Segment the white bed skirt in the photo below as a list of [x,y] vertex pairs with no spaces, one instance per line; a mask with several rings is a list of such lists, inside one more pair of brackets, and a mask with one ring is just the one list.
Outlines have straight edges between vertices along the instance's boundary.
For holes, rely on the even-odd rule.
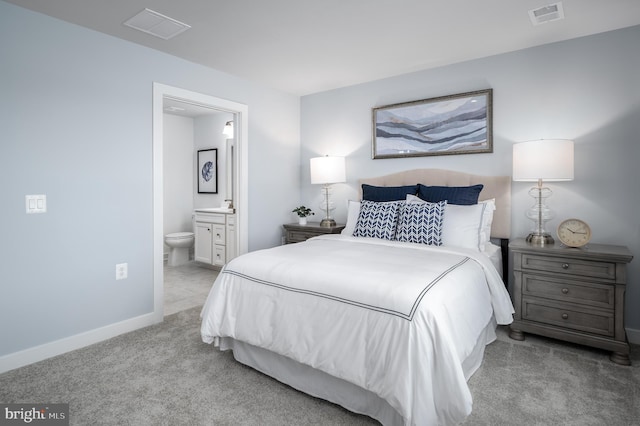
[[[252,345],[230,338],[218,338],[216,343],[220,350],[232,350],[236,360],[309,395],[323,399],[341,406],[353,412],[369,416],[386,426],[399,426],[405,424],[402,416],[384,400],[375,394],[351,383],[291,359]],[[485,346],[496,339],[495,330],[498,324],[493,316],[480,335],[472,352],[462,363],[464,374],[467,381],[481,365],[483,358]]]

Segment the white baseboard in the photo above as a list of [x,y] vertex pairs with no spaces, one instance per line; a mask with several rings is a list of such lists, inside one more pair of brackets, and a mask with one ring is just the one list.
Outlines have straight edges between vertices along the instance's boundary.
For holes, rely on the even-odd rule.
[[640,345],[640,329],[636,329],[626,328],[627,338],[630,344]]
[[149,313],[144,315],[113,324],[48,343],[16,352],[0,357],[0,373],[15,369],[30,364],[102,341],[132,331],[161,322],[162,319],[156,320],[157,315],[153,313]]

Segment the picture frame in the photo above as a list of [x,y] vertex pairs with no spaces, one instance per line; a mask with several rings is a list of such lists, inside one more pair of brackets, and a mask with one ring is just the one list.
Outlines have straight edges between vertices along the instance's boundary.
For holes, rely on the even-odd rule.
[[415,157],[458,154],[493,153],[492,114],[492,89],[482,90],[372,108],[372,159]]
[[198,193],[203,193],[218,194],[218,151],[215,147],[211,149],[197,150],[197,165],[196,176],[198,184]]

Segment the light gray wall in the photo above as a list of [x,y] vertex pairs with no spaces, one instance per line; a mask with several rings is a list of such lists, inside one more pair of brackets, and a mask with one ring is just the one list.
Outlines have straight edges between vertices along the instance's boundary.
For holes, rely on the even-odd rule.
[[[170,114],[164,114],[163,123],[164,127],[163,138],[163,206],[163,235],[179,232],[193,232],[192,219],[194,205],[194,177],[195,152],[194,147],[194,119]],[[164,243],[164,251],[165,255],[169,253],[169,247]]]
[[[580,217],[592,225],[593,242],[627,245],[637,258],[629,266],[626,300],[626,325],[640,336],[640,301],[640,191],[637,186],[640,179],[640,50],[640,26],[627,29],[505,54],[303,97],[301,103],[301,156],[302,202],[315,207],[321,202],[320,187],[309,185],[309,157],[328,154],[347,156],[347,184],[335,185],[336,219],[344,221],[346,217],[346,199],[357,197],[357,179],[416,168],[441,168],[491,175],[511,175],[513,143],[534,139],[568,138],[575,140],[575,181],[548,184],[555,193],[548,203],[557,215],[547,229],[554,232],[560,220],[570,217]],[[376,160],[371,160],[371,107],[477,90],[486,88],[494,89],[494,153],[484,154]],[[523,237],[529,232],[532,223],[524,217],[524,211],[534,202],[527,194],[530,184],[513,182],[512,237]]]
[[194,192],[194,204],[196,208],[203,208],[220,207],[227,197],[226,190],[226,136],[222,134],[222,129],[227,121],[233,120],[233,115],[229,113],[218,113],[220,114],[199,116],[194,118],[195,134],[195,145],[194,160],[198,150],[209,149],[213,148],[217,149],[217,162],[218,194],[210,194],[198,193],[198,185],[195,174],[193,178]]
[[[280,244],[281,224],[290,218],[286,207],[291,200],[299,201],[299,98],[134,44],[67,23],[0,1],[0,127],[3,136],[0,145],[0,234],[4,240],[0,247],[0,357],[149,313],[153,311],[152,158],[152,84],[156,82],[246,104],[249,110],[249,250]],[[26,194],[47,194],[48,213],[36,215],[25,215]],[[129,263],[129,279],[115,281],[115,263]]]

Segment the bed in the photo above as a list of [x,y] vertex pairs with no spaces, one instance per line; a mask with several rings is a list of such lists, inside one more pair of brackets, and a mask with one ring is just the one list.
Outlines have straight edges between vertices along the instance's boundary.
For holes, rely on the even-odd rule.
[[[496,325],[512,322],[513,307],[502,280],[504,246],[491,243],[510,237],[510,177],[488,177],[435,169],[419,169],[360,181],[361,200],[350,202],[347,225],[342,234],[321,236],[299,243],[248,253],[229,262],[221,271],[202,310],[201,339],[223,350],[232,350],[235,359],[308,394],[336,403],[354,412],[365,414],[387,425],[415,424],[420,425],[458,424],[470,414],[473,404],[467,381],[481,364],[485,346],[494,340]],[[464,199],[469,188],[475,188],[475,202]],[[451,200],[429,200],[431,196],[441,197],[442,190]],[[453,204],[460,188],[459,204]]]

